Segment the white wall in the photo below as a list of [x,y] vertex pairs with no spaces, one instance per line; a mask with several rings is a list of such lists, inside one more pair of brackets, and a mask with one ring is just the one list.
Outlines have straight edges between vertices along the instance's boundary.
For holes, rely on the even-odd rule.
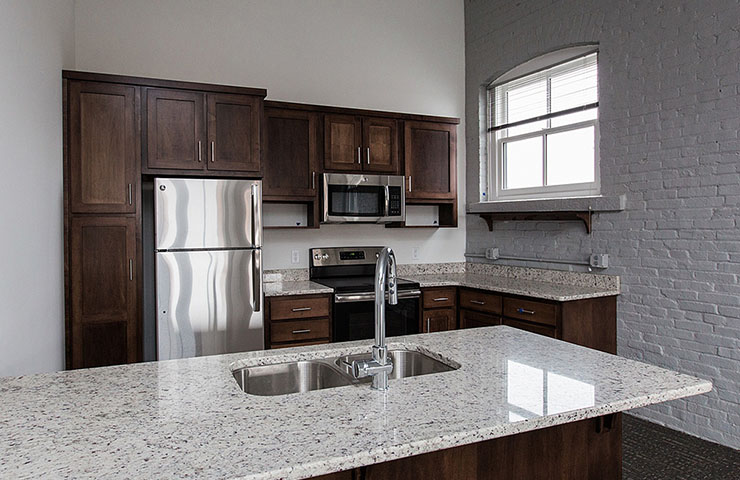
[[0,144],[4,165],[0,195],[0,250],[3,254],[0,269],[0,376],[62,369],[64,365],[62,173],[62,94],[61,69],[74,66],[74,0],[48,2],[43,0],[0,0],[0,96],[2,103],[0,110]]
[[[464,113],[464,3],[458,0],[379,0],[369,1],[295,0],[251,1],[236,0],[196,1],[176,0],[76,0],[76,69],[83,70],[268,88],[269,99],[461,117]],[[390,230],[380,226],[325,226],[317,231],[270,231],[266,232],[265,268],[307,267],[307,248],[317,246],[386,244],[396,249],[400,263],[412,263],[411,248],[420,247],[420,262],[463,261],[465,220],[461,202],[459,229]],[[459,197],[464,200],[465,129],[462,122],[458,129]],[[290,265],[291,249],[301,251],[300,265]]]

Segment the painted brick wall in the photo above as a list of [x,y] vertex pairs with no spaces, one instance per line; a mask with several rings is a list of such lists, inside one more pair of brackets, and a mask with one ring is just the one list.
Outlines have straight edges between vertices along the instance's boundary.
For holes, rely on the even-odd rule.
[[592,252],[609,253],[611,266],[605,273],[621,275],[623,292],[618,303],[618,354],[713,380],[715,389],[709,394],[638,410],[639,416],[740,449],[740,174],[740,69],[740,3],[736,0],[566,0],[488,1],[466,0],[466,47],[467,201],[478,201],[481,158],[485,158],[481,101],[481,86],[528,59],[569,45],[599,42],[601,172],[602,194],[626,194],[628,206],[624,212],[596,215],[593,235],[586,235],[582,225],[571,223],[499,223],[491,233],[481,219],[470,216],[467,223],[467,252],[480,254],[486,246],[498,246],[502,255],[583,260]]

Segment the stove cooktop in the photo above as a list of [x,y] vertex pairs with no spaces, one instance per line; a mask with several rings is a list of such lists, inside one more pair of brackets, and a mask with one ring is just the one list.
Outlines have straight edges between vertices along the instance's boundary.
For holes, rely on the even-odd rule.
[[[325,285],[334,289],[335,293],[349,293],[374,292],[374,277],[370,276],[352,276],[350,277],[316,278],[312,278],[311,281]],[[419,283],[399,278],[397,282],[399,290],[408,290],[421,288]]]

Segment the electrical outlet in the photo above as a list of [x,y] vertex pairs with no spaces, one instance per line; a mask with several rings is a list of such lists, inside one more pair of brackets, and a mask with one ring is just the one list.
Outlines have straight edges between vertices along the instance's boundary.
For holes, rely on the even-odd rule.
[[591,254],[589,261],[591,267],[604,269],[608,268],[609,264],[609,254]]
[[494,247],[492,248],[487,248],[485,252],[485,255],[486,259],[491,260],[497,260],[499,257],[499,248]]
[[419,260],[420,256],[419,247],[413,247],[412,250],[412,259],[415,260]]
[[292,250],[291,255],[291,263],[294,264],[299,264],[300,262],[300,255],[299,250]]

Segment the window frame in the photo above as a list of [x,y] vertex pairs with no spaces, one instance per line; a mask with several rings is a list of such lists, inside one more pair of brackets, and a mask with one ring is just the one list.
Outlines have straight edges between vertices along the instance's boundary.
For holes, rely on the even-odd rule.
[[[563,56],[569,49],[559,50],[536,58],[519,66],[490,83],[486,87],[486,110],[487,172],[488,193],[493,195],[486,199],[484,192],[480,201],[524,200],[533,199],[579,197],[599,195],[601,191],[599,107],[596,107],[596,118],[557,127],[549,127],[551,119],[546,120],[548,127],[537,131],[499,138],[496,131],[490,131],[496,114],[496,105],[493,101],[496,87],[579,58],[596,53],[598,66],[598,48],[591,47],[584,51],[582,47],[576,47],[577,52],[563,60]],[[546,175],[547,161],[546,141],[548,135],[581,129],[590,126],[594,127],[594,182],[589,182],[510,189],[504,189],[504,164],[503,143],[531,138],[542,137],[543,145],[543,184]],[[521,71],[531,61],[539,66],[527,71]],[[515,77],[510,77],[513,71],[517,73]],[[552,61],[546,62],[551,57]]]

